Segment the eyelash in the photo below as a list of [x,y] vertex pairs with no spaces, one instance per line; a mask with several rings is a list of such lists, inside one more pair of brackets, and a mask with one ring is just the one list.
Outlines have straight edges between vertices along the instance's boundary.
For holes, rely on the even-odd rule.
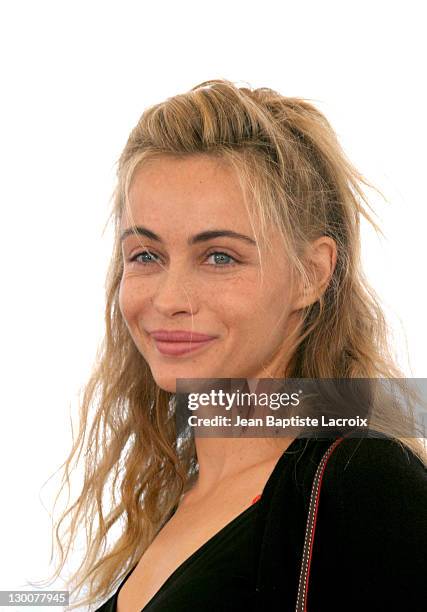
[[[213,255],[224,255],[229,258],[233,260],[233,263],[218,264],[211,266],[215,268],[220,268],[231,267],[239,264],[240,262],[232,256],[225,252],[221,251],[213,251],[207,254],[206,255],[206,259],[207,258]],[[155,254],[148,250],[145,250],[138,253],[131,257],[129,261],[145,266],[153,264],[155,261],[144,262],[140,262],[136,261],[137,258],[147,253],[152,256],[157,257]]]

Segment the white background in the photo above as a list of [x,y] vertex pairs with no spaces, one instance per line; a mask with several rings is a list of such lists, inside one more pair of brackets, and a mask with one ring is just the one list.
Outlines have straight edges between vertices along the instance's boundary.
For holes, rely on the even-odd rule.
[[69,414],[75,415],[77,391],[85,383],[103,330],[104,280],[111,244],[111,230],[101,234],[109,213],[116,161],[129,133],[146,106],[187,90],[203,80],[223,77],[242,84],[273,87],[285,95],[309,98],[324,112],[333,125],[350,160],[387,196],[388,204],[373,193],[371,198],[387,240],[379,239],[364,226],[363,247],[366,272],[382,300],[395,336],[395,350],[407,376],[426,376],[424,314],[427,308],[425,288],[426,210],[425,167],[426,117],[424,21],[421,17],[421,1],[281,2],[138,2],[11,0],[0,5],[1,100],[0,127],[1,201],[1,323],[2,420],[0,454],[2,496],[0,530],[1,553],[0,590],[25,588],[27,581],[45,577],[49,569],[52,486],[43,484],[63,462],[71,444]]

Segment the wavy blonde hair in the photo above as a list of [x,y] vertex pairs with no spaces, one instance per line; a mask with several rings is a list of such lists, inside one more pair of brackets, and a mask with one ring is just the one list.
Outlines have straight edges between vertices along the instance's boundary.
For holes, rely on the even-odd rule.
[[[54,579],[59,575],[75,542],[79,528],[84,524],[87,542],[83,560],[69,582],[74,594],[86,586],[86,597],[70,605],[70,609],[106,598],[149,546],[198,471],[193,437],[177,442],[172,395],[156,385],[148,365],[133,342],[119,308],[119,290],[123,269],[119,235],[121,219],[127,205],[129,188],[136,170],[146,160],[165,155],[181,156],[207,154],[222,159],[235,168],[244,192],[248,194],[247,207],[254,227],[267,245],[266,230],[272,225],[279,229],[294,270],[309,282],[311,276],[302,257],[306,244],[320,235],[332,236],[337,245],[337,262],[331,281],[323,295],[304,312],[303,325],[291,348],[292,357],[282,375],[295,378],[404,378],[392,356],[385,319],[380,303],[363,274],[360,259],[360,220],[362,215],[377,231],[382,232],[366,209],[370,207],[362,186],[373,187],[348,161],[327,118],[306,99],[284,96],[268,88],[238,87],[230,81],[220,79],[203,82],[184,94],[176,95],[145,110],[131,134],[118,161],[117,182],[111,214],[115,229],[115,243],[106,283],[105,336],[100,344],[93,371],[81,397],[78,435],[64,464],[61,492],[66,483],[70,488],[70,470],[84,456],[84,481],[78,498],[67,509],[53,527],[60,556]],[[425,448],[415,437],[404,438],[399,410],[390,405],[376,412],[371,427],[400,441],[426,462]],[[109,543],[113,527],[119,528],[119,537]]]

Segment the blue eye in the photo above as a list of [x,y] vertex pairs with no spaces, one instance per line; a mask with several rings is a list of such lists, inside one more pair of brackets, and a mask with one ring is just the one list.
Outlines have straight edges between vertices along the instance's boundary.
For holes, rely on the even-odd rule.
[[[235,258],[224,252],[215,251],[206,255],[207,260],[208,259],[213,256],[220,259],[215,261],[212,267],[216,268],[227,267],[233,266],[239,263]],[[146,266],[151,264],[158,263],[159,257],[155,254],[147,250],[137,253],[129,259],[130,262],[134,262],[140,265]]]
[[154,261],[150,260],[137,261],[138,258],[147,255],[151,257],[157,258],[157,256],[149,251],[146,250],[138,253],[133,256],[130,260],[131,262],[135,262],[139,263],[143,265],[148,265],[152,263],[154,263]]
[[[231,256],[224,252],[215,251],[207,255],[208,258],[213,256],[217,256],[223,259],[219,261],[218,260],[214,263],[217,263],[219,268],[220,267],[234,265],[239,262]],[[233,261],[224,261],[224,257],[225,258]]]

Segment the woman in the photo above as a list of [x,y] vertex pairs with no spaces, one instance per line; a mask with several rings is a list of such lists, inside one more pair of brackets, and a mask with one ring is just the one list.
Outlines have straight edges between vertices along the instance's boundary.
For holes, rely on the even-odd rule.
[[[80,603],[120,612],[180,610],[294,610],[297,604],[305,609],[422,610],[422,561],[427,491],[424,447],[414,438],[404,437],[403,417],[395,405],[382,405],[369,425],[384,438],[342,440],[330,457],[324,479],[308,587],[302,599],[298,590],[310,493],[316,468],[333,440],[292,438],[178,437],[174,419],[176,380],[184,378],[404,378],[390,356],[383,313],[359,266],[360,215],[378,229],[363,205],[365,180],[348,162],[327,119],[306,100],[285,97],[269,89],[239,88],[227,80],[212,80],[147,109],[131,133],[118,164],[118,181],[114,205],[115,245],[107,282],[106,334],[96,367],[82,397],[80,432],[66,463],[67,483],[72,456],[87,443],[84,484],[79,497],[57,524],[57,537],[64,518],[71,517],[68,544],[72,544],[83,518],[87,529],[87,550],[74,580],[76,590],[87,584],[90,593]],[[107,539],[118,522],[121,528],[106,551]],[[116,495],[104,501],[110,483]],[[91,423],[88,409],[96,407]]]

